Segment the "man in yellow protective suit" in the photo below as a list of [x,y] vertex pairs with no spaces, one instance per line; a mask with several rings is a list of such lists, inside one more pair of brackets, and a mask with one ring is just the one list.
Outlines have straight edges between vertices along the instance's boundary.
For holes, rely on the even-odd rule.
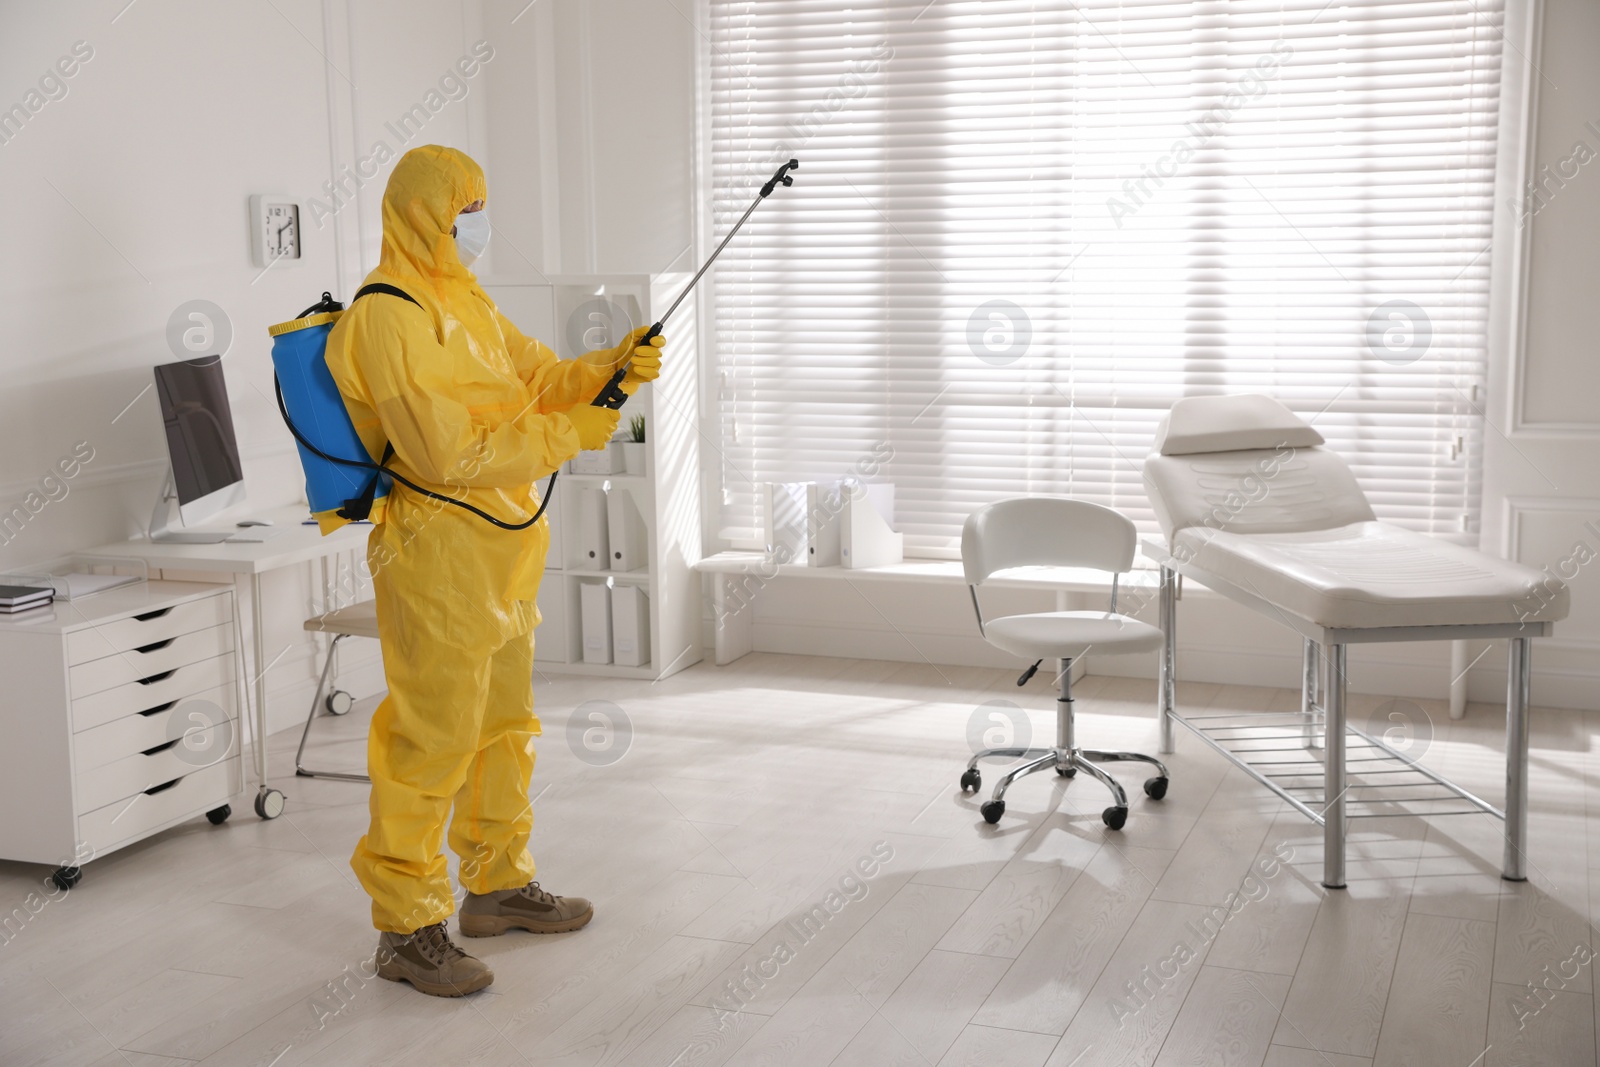
[[[463,509],[419,494],[396,482],[368,544],[388,692],[375,714],[369,735],[370,823],[350,862],[373,902],[378,974],[435,995],[458,996],[491,984],[491,969],[452,943],[445,922],[456,904],[441,846],[448,820],[450,846],[461,858],[462,934],[485,937],[516,928],[545,933],[578,929],[594,914],[588,900],[551,895],[532,880],[535,867],[526,847],[533,819],[528,794],[539,724],[532,707],[535,599],[549,543],[547,519],[521,531],[505,530]],[[616,368],[628,363],[627,392],[660,373],[657,347],[635,347],[640,329],[617,348],[566,361],[517,330],[480,288],[468,267],[488,241],[482,168],[459,150],[427,145],[408,152],[396,163],[382,201],[382,258],[365,283],[386,283],[411,298],[375,292],[355,301],[329,334],[326,361],[365,445],[375,458],[392,445],[391,468],[420,486],[464,501],[508,524],[524,523],[539,507],[534,484],[583,449],[602,449],[616,428],[619,413],[590,404]]]

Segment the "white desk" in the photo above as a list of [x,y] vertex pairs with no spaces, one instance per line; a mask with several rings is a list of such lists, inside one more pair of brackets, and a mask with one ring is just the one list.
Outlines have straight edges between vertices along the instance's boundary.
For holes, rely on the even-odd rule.
[[352,550],[364,553],[371,526],[351,524],[323,538],[315,525],[301,525],[308,515],[304,504],[267,512],[259,516],[272,520],[274,535],[262,542],[225,542],[213,544],[188,544],[142,540],[106,544],[90,550],[90,554],[140,558],[151,567],[230,576],[236,584],[247,576],[250,581],[253,623],[254,691],[252,704],[253,758],[258,779],[257,814],[263,818],[275,818],[283,809],[283,795],[269,786],[266,745],[267,701],[265,637],[263,631],[261,584],[262,575],[273,570],[321,559]]

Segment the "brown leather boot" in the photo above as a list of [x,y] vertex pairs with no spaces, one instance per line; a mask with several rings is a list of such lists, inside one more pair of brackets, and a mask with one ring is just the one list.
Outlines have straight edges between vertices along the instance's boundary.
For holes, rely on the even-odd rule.
[[536,881],[521,887],[480,895],[469,892],[460,910],[460,932],[467,937],[496,936],[518,927],[534,933],[556,933],[576,930],[586,925],[593,917],[592,904],[584,898],[557,896],[544,891]]
[[409,935],[381,932],[376,958],[378,976],[388,980],[409,982],[419,991],[434,996],[457,997],[483,989],[494,981],[493,972],[486,964],[467,954],[450,940],[445,921],[418,929]]

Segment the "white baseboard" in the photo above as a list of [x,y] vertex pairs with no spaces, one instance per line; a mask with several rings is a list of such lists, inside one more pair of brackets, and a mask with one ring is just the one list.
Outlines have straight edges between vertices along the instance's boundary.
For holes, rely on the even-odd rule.
[[[959,666],[1009,668],[1017,666],[1017,659],[993,648],[976,636],[883,627],[843,627],[796,621],[783,622],[757,617],[752,631],[754,651]],[[1350,690],[1355,693],[1423,699],[1447,699],[1451,679],[1448,643],[1432,643],[1349,646]],[[1185,642],[1180,631],[1178,672],[1180,679],[1225,684],[1298,689],[1301,666],[1299,638],[1285,629],[1271,647]],[[1600,677],[1595,672],[1540,665],[1535,661],[1532,698],[1536,706],[1600,710]],[[1470,701],[1499,704],[1505,697],[1506,673],[1503,651],[1495,650],[1468,673]],[[1088,673],[1155,679],[1156,655],[1142,656],[1088,656]],[[711,621],[707,618],[704,633],[706,647],[712,645]]]

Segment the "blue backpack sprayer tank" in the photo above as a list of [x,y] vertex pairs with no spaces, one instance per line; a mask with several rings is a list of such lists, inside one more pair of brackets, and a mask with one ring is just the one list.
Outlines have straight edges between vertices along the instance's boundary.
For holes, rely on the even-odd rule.
[[[461,500],[421,487],[387,466],[394,455],[393,445],[386,445],[382,457],[374,463],[365,448],[325,363],[327,337],[345,307],[325,291],[320,301],[290,321],[269,327],[278,406],[295,441],[306,478],[306,499],[323,535],[351,522],[370,518],[381,522],[392,480],[422,495],[463,508],[494,525],[507,530],[525,530],[538,521],[549,504],[557,476],[552,472],[535,515],[521,523],[507,523]],[[794,179],[787,174],[800,163],[791,158],[762,186],[757,197],[658,321],[635,344],[647,345],[662,332],[667,319],[685,299],[757,207],[778,185],[791,186]],[[592,402],[594,406],[620,409],[629,397],[620,387],[628,369],[619,368]],[[418,303],[413,297],[393,285],[374,283],[360,288],[351,302],[373,295],[386,295]]]

